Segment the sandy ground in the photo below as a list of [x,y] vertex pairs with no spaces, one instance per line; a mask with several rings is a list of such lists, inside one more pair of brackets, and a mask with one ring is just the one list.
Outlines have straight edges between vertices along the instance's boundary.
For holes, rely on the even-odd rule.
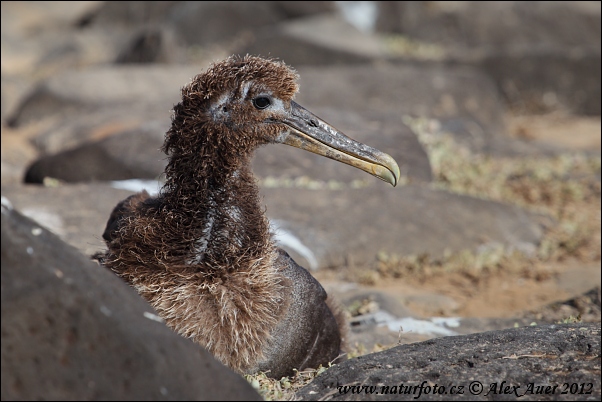
[[[557,301],[562,301],[583,293],[600,284],[600,263],[592,263],[585,265],[577,261],[562,263],[549,268],[554,274],[545,279],[534,279],[518,278],[512,273],[500,273],[491,275],[477,284],[462,273],[450,273],[438,275],[427,280],[405,279],[387,279],[386,283],[380,283],[373,288],[400,299],[417,317],[429,317],[433,315],[488,318],[510,318],[515,317],[526,311],[536,309]],[[423,298],[422,296],[442,295],[454,301],[444,306],[436,307],[437,298]],[[328,284],[328,279],[323,280]]]

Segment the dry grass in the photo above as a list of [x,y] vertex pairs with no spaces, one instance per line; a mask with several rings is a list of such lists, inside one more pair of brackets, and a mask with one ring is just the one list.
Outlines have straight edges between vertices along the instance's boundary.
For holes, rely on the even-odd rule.
[[316,369],[308,369],[301,371],[296,371],[295,375],[291,377],[283,377],[278,380],[269,377],[263,372],[244,376],[247,380],[260,394],[266,401],[280,400],[289,401],[294,400],[296,391],[308,384],[317,376],[328,369],[321,366]]

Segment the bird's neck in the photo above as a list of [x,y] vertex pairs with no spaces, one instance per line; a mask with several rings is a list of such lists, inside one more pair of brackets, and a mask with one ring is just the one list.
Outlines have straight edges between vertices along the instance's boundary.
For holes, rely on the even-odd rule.
[[261,206],[258,187],[250,168],[250,155],[237,155],[236,160],[213,163],[210,158],[172,159],[166,171],[166,184],[163,190],[163,198],[170,211],[178,211],[178,223],[190,241],[186,263],[193,265],[197,264],[232,269],[241,269],[274,252],[269,230],[269,224]]

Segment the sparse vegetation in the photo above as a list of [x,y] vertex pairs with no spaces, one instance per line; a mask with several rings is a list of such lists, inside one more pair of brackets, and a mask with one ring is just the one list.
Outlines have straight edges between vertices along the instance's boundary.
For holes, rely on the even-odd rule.
[[447,53],[445,47],[437,44],[416,40],[404,35],[397,34],[383,35],[384,46],[392,55],[401,56],[423,60],[440,60],[444,59]]
[[590,201],[600,196],[600,183],[595,177],[600,175],[601,161],[599,156],[590,156],[579,153],[567,153],[549,157],[518,157],[514,158],[494,157],[471,153],[468,149],[457,144],[449,134],[439,131],[438,124],[427,119],[414,119],[406,116],[403,121],[411,127],[427,150],[435,178],[435,186],[459,193],[516,204],[534,210],[549,213],[558,218],[562,218],[569,204]]
[[501,271],[515,273],[521,277],[544,280],[554,274],[547,263],[562,261],[569,258],[576,258],[585,261],[600,261],[600,180],[600,157],[581,154],[564,154],[547,157],[522,157],[508,158],[474,154],[454,141],[451,136],[439,131],[437,122],[432,120],[406,117],[403,121],[411,127],[427,150],[435,178],[433,186],[453,192],[513,204],[549,217],[547,231],[535,253],[526,253],[522,250],[508,250],[501,246],[478,251],[467,250],[446,254],[443,258],[433,259],[426,255],[403,256],[381,252],[377,254],[372,269],[350,270],[345,278],[367,285],[375,285],[381,279],[409,277],[423,280],[438,274],[448,272],[461,272],[477,284],[481,279]]
[[328,368],[321,366],[316,369],[308,369],[301,371],[296,371],[295,375],[291,377],[283,377],[279,380],[268,377],[265,373],[261,372],[256,374],[248,375],[244,375],[247,380],[260,394],[266,401],[281,400],[287,401],[294,400],[295,392],[312,381],[317,376],[327,370]]
[[577,323],[582,321],[582,319],[580,315],[575,316],[577,317],[571,315],[571,316],[568,317],[560,321],[558,321],[558,324],[568,324]]

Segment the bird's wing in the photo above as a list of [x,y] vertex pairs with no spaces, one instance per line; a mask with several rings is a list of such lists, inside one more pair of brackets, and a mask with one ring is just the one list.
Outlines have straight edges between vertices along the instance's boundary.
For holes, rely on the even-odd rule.
[[108,220],[102,236],[108,245],[115,237],[123,221],[132,216],[139,205],[150,197],[149,193],[145,190],[141,191],[141,192],[131,195],[117,204],[113,210]]

